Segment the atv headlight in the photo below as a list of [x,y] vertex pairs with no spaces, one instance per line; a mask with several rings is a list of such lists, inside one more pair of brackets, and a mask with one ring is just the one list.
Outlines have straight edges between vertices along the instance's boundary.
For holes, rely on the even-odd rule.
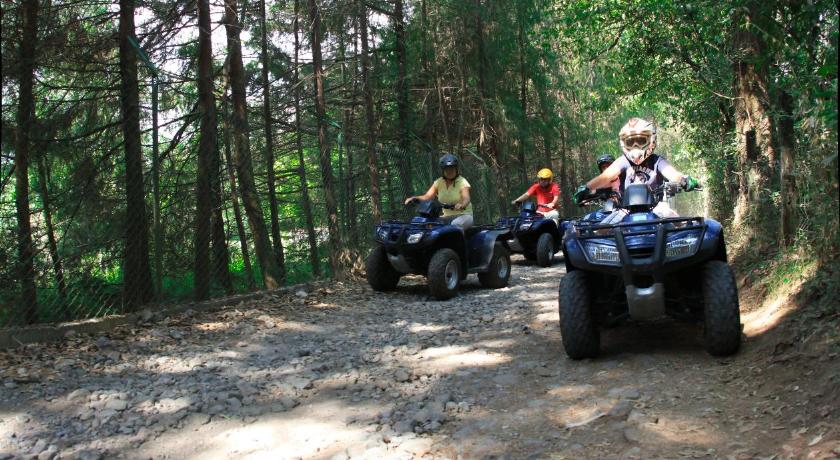
[[519,229],[522,230],[528,230],[532,226],[532,222],[524,222],[520,224]]
[[389,232],[387,228],[382,228],[378,229],[377,234],[378,238],[384,241],[387,241]]
[[423,232],[417,232],[413,233],[410,233],[405,241],[409,244],[414,244],[418,242],[423,238],[424,234]]
[[594,243],[585,243],[587,257],[591,263],[596,263],[616,265],[620,264],[619,254],[616,247],[604,244]]
[[666,244],[666,259],[677,259],[691,256],[695,254],[699,247],[700,240],[699,235],[690,235],[670,241]]

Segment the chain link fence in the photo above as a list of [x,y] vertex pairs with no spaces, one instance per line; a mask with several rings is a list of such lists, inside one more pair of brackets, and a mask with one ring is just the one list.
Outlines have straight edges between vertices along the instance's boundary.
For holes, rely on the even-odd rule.
[[[126,216],[124,181],[118,151],[110,158],[81,157],[43,161],[30,168],[30,214],[33,254],[31,261],[36,302],[24,302],[26,264],[19,260],[18,223],[16,218],[14,164],[11,160],[2,163],[0,197],[0,328],[86,319],[124,313],[142,306],[130,306],[126,299],[126,284],[125,252],[128,228],[138,228],[135,216]],[[151,291],[139,297],[149,298],[146,307],[192,301],[196,260],[194,235],[196,207],[195,174],[173,159],[174,153],[160,162],[159,229],[154,224],[150,163],[144,169],[148,265]],[[303,144],[303,171],[296,151],[290,149],[278,157],[275,168],[281,245],[273,244],[276,257],[282,244],[282,265],[285,269],[285,284],[294,284],[329,275],[327,216],[317,145],[312,138]],[[224,241],[222,245],[211,243],[208,255],[212,297],[263,289],[262,274],[255,252],[255,243],[227,148],[220,146],[220,164],[211,222],[213,241]],[[371,245],[373,228],[370,173],[365,145],[340,145],[333,148],[332,166],[342,244],[363,256]],[[384,220],[410,218],[414,209],[403,205],[406,196],[424,193],[440,173],[437,163],[441,153],[423,150],[406,153],[395,147],[386,146],[376,149],[378,179]],[[466,149],[460,153],[462,175],[470,181],[476,224],[493,223],[504,212],[513,212],[505,203],[522,192],[526,186],[512,174],[496,171],[481,157]],[[271,229],[265,169],[256,146],[254,162],[255,177],[266,228]],[[306,173],[310,213],[308,217],[300,172]]]

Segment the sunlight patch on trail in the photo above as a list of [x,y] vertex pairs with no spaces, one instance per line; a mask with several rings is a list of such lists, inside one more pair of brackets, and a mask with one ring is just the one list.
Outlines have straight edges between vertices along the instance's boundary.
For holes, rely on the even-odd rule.
[[494,353],[481,350],[474,350],[473,347],[455,346],[440,347],[430,348],[423,351],[423,356],[421,363],[426,367],[442,372],[447,372],[456,370],[466,367],[487,367],[500,365],[512,361],[512,359],[509,355],[501,353]]

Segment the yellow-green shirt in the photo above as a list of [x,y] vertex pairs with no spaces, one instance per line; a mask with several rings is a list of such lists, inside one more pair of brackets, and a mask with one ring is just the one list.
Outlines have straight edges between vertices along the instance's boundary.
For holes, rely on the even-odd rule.
[[[462,176],[458,176],[455,180],[452,186],[447,186],[445,178],[438,178],[434,183],[437,189],[437,200],[443,204],[448,204],[455,205],[461,201],[461,191],[465,188],[469,188],[471,184]],[[443,216],[449,216],[467,214],[472,214],[472,205],[471,201],[464,210],[460,211],[452,209],[443,209]]]

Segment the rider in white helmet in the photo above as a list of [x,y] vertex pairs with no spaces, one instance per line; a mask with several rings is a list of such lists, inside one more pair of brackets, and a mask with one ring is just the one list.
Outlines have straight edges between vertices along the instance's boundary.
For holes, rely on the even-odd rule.
[[[620,184],[622,193],[628,185],[641,183],[653,187],[659,187],[664,181],[681,182],[686,191],[694,190],[700,185],[697,180],[678,171],[664,158],[654,153],[657,139],[657,128],[652,122],[639,118],[631,118],[622,128],[619,134],[619,141],[623,154],[599,175],[578,188],[574,196],[576,202],[580,202],[586,195],[598,189],[607,187],[623,173],[624,183]],[[673,210],[657,209],[653,211],[662,217],[673,215]]]

